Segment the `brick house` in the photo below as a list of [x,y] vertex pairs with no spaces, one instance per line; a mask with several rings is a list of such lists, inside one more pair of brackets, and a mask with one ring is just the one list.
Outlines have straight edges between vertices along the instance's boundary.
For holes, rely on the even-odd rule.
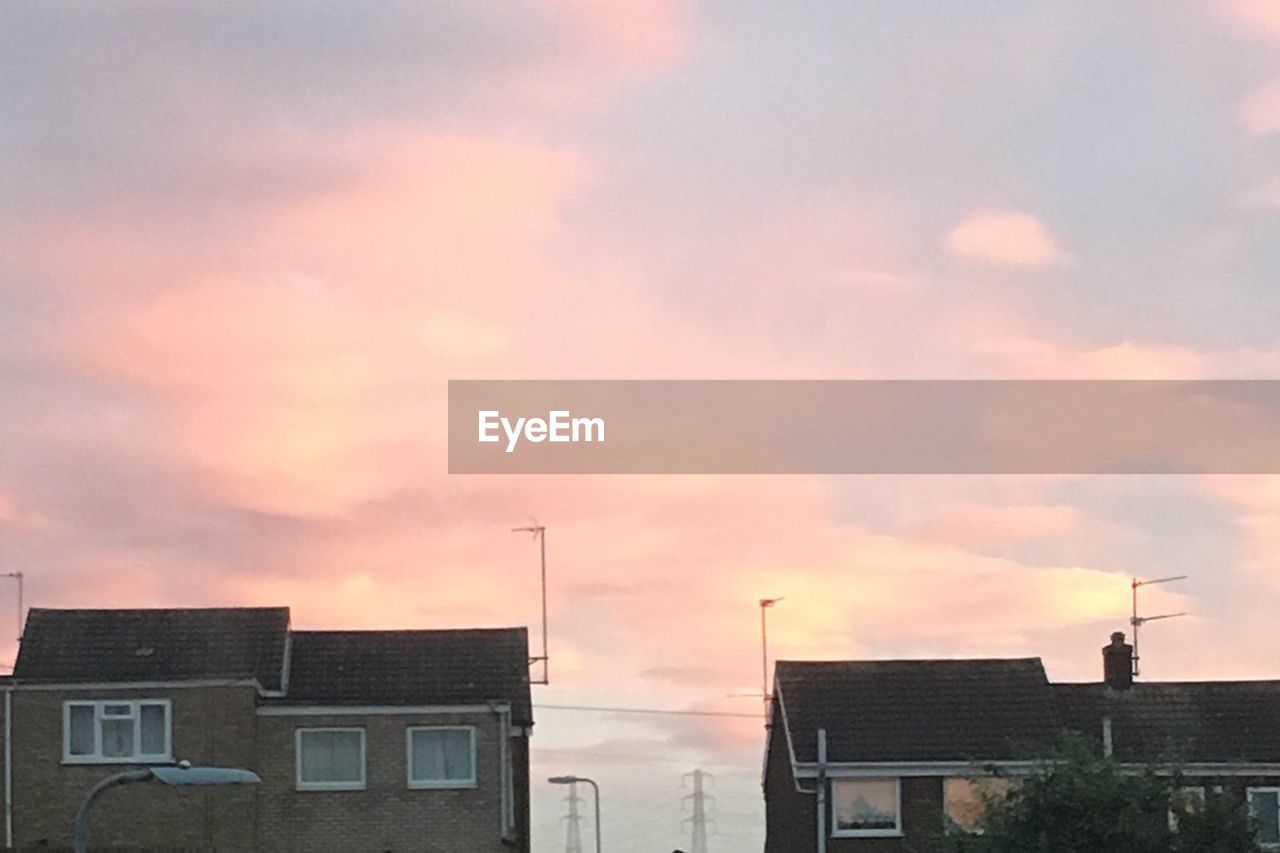
[[250,768],[262,776],[262,785],[246,788],[189,789],[131,786],[108,793],[93,811],[92,835],[95,848],[128,847],[242,853],[321,851],[328,853],[495,853],[529,849],[529,737],[532,725],[526,629],[375,631],[292,631],[288,608],[143,610],[31,610],[12,678],[0,681],[4,704],[4,818],[7,847],[69,848],[73,815],[82,796],[98,779],[120,768],[178,762]]
[[1280,849],[1280,681],[1194,682],[1133,682],[1132,649],[1118,633],[1104,650],[1105,680],[1080,684],[1050,683],[1040,659],[777,662],[765,765],[766,853],[883,852],[932,850],[945,832],[970,830],[981,816],[984,792],[1033,772],[1068,733],[1075,733],[1124,764],[1178,767],[1185,779],[1188,808],[1202,802],[1207,792],[1229,796],[1251,809],[1263,845]]

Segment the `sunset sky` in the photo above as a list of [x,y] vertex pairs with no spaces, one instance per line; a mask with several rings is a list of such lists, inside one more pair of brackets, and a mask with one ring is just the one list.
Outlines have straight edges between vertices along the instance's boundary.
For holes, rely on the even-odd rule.
[[[759,704],[759,597],[786,596],[769,617],[775,657],[1042,656],[1055,679],[1099,679],[1101,645],[1126,623],[1129,576],[1193,575],[1187,583],[1150,590],[1149,611],[1191,613],[1144,634],[1144,675],[1160,679],[1280,677],[1280,477],[460,477],[445,473],[446,380],[468,378],[1280,378],[1280,0],[719,2],[568,0],[529,2],[64,2],[9,0],[0,11],[0,572],[24,571],[29,605],[69,607],[291,605],[296,627],[450,627],[538,623],[537,546],[511,526],[548,525],[552,686],[535,688],[535,704],[756,713]],[[563,850],[562,791],[542,780],[567,771],[600,779],[609,850],[665,852],[681,843],[681,774],[698,766],[717,775],[717,853],[754,849],[762,837],[762,724],[751,717],[611,714],[544,707],[536,712],[534,850]],[[15,637],[9,583],[0,588],[0,631]]]

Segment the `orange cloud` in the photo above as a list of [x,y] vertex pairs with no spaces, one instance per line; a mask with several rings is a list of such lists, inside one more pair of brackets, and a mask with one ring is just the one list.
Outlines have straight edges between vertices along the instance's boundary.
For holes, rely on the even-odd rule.
[[1008,267],[1042,268],[1063,260],[1064,254],[1042,223],[1031,214],[1019,211],[988,210],[975,213],[956,225],[946,236],[945,244],[953,255],[963,260]]

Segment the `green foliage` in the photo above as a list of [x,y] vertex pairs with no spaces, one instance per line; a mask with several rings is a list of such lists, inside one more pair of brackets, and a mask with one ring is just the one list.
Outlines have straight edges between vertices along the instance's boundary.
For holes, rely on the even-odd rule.
[[1084,742],[1069,741],[1058,758],[1006,793],[989,799],[981,834],[952,834],[946,841],[951,853],[1260,853],[1243,804],[1230,796],[1208,796],[1204,809],[1169,820],[1170,805],[1183,781],[1175,774],[1122,772],[1116,762],[1097,756]]

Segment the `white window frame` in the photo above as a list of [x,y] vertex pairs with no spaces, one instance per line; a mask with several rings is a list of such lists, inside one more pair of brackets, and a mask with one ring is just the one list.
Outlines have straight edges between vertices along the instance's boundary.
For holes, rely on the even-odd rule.
[[[1246,788],[1246,805],[1249,811],[1250,819],[1254,819],[1252,807],[1252,798],[1254,793],[1270,793],[1277,797],[1278,804],[1280,804],[1280,787],[1272,786],[1258,786]],[[1280,850],[1280,843],[1272,842],[1263,842],[1259,841],[1260,846],[1266,850]]]
[[[296,727],[295,732],[295,773],[296,791],[358,791],[367,789],[367,731],[364,727],[350,726],[317,726],[315,727]],[[326,782],[304,781],[302,777],[302,741],[305,733],[322,733],[324,732],[357,732],[360,737],[360,777],[358,781],[330,781]]]
[[[477,787],[477,731],[475,726],[463,725],[446,725],[442,726],[406,726],[406,776],[408,788],[425,790],[436,789],[467,789]],[[413,773],[413,734],[420,731],[467,731],[470,739],[470,760],[471,774],[469,779],[461,780],[415,780]]]
[[[830,802],[831,837],[868,838],[878,837],[885,838],[903,836],[902,823],[902,786],[900,777],[860,777],[842,777],[831,779]],[[895,827],[891,829],[841,829],[838,824],[837,805],[835,794],[835,786],[841,782],[893,782],[895,790]]]
[[[171,699],[141,699],[87,700],[68,700],[63,702],[63,764],[164,764],[173,762],[173,716]],[[130,706],[129,716],[111,715],[112,719],[132,719],[134,723],[134,750],[131,756],[103,756],[102,751],[102,722],[107,718],[103,711],[106,706]],[[76,755],[71,753],[71,711],[72,707],[91,707],[94,714],[93,732],[94,740],[94,753],[87,755]],[[163,753],[141,753],[142,731],[142,706],[158,706],[164,708],[164,731],[165,747]]]

